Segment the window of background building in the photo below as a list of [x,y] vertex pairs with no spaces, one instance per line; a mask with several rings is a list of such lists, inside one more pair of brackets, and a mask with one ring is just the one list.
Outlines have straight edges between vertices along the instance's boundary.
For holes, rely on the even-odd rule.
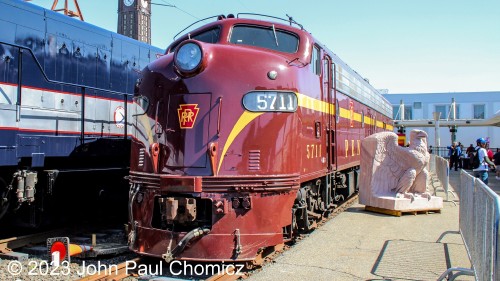
[[393,120],[398,120],[399,118],[399,106],[393,106]]
[[[404,119],[407,120],[412,120],[413,118],[412,114],[413,108],[410,106],[405,106],[404,109]],[[401,115],[399,111],[400,107],[399,105],[395,105],[397,106],[393,106],[393,119],[396,120],[401,120]]]
[[422,102],[414,102],[413,105],[414,109],[422,109]]
[[436,105],[435,108],[435,112],[440,112],[440,119],[446,119],[447,117],[446,106],[444,105]]
[[[452,119],[452,115],[450,112],[451,106],[449,105],[436,105],[435,108],[435,112],[439,112],[441,113],[440,118],[441,120],[446,119]],[[460,106],[458,105],[456,105],[455,118],[458,119],[460,118]]]
[[413,108],[410,106],[405,106],[405,120],[413,120],[413,118],[412,114]]
[[473,119],[484,119],[485,117],[485,105],[483,104],[481,105],[473,105]]

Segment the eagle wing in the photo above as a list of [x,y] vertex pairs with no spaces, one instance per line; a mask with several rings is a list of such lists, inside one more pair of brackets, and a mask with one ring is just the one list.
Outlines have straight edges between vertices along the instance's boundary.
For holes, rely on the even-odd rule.
[[377,146],[374,155],[374,162],[372,186],[372,193],[384,196],[393,195],[393,191],[408,168],[403,160],[408,153],[407,149],[397,145],[397,135],[391,132],[377,133]]

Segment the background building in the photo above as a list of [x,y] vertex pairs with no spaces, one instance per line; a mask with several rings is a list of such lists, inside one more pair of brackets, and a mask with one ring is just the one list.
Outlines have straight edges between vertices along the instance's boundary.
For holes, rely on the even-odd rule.
[[146,43],[151,44],[151,6],[148,0],[118,0],[118,29],[117,33],[127,36]]
[[[456,109],[456,119],[463,120],[469,120],[486,119],[490,118],[500,110],[500,92],[459,92],[457,93],[425,93],[403,94],[384,94],[384,96],[393,106],[393,116],[394,120],[400,120],[401,113],[399,112],[401,100],[404,104],[405,111],[404,120],[433,120],[433,112],[441,112],[441,120],[452,120],[452,100],[455,99]],[[466,148],[471,144],[475,144],[475,140],[480,137],[483,137],[490,141],[490,147],[495,148],[500,148],[500,128],[492,126],[482,127],[469,127],[458,125],[456,135],[456,141],[461,142]],[[439,133],[441,141],[441,146],[449,146],[451,143],[451,137],[450,128],[446,127],[441,127]],[[428,133],[429,139],[429,144],[434,146],[435,132],[435,127],[419,127]],[[405,131],[408,139],[409,133],[414,128],[408,127]]]

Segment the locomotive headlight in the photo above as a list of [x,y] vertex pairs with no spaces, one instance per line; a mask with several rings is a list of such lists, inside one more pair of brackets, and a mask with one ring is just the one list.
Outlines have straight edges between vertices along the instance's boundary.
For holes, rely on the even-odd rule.
[[174,59],[175,65],[181,74],[191,74],[197,70],[201,65],[203,54],[202,50],[200,45],[193,41],[189,41],[178,48],[178,50],[176,51]]

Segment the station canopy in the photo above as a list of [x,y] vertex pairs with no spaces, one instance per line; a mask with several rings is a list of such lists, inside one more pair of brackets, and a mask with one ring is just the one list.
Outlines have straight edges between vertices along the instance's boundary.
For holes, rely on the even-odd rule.
[[[441,127],[458,126],[463,127],[486,126],[493,126],[500,127],[500,109],[491,117],[487,119],[463,119],[449,120],[443,119],[439,120],[439,126]],[[435,120],[427,120],[423,119],[421,120],[394,120],[394,127],[434,127]]]
[[488,125],[493,126],[500,127],[500,110],[496,112],[491,118],[487,119],[485,123],[490,124]]

